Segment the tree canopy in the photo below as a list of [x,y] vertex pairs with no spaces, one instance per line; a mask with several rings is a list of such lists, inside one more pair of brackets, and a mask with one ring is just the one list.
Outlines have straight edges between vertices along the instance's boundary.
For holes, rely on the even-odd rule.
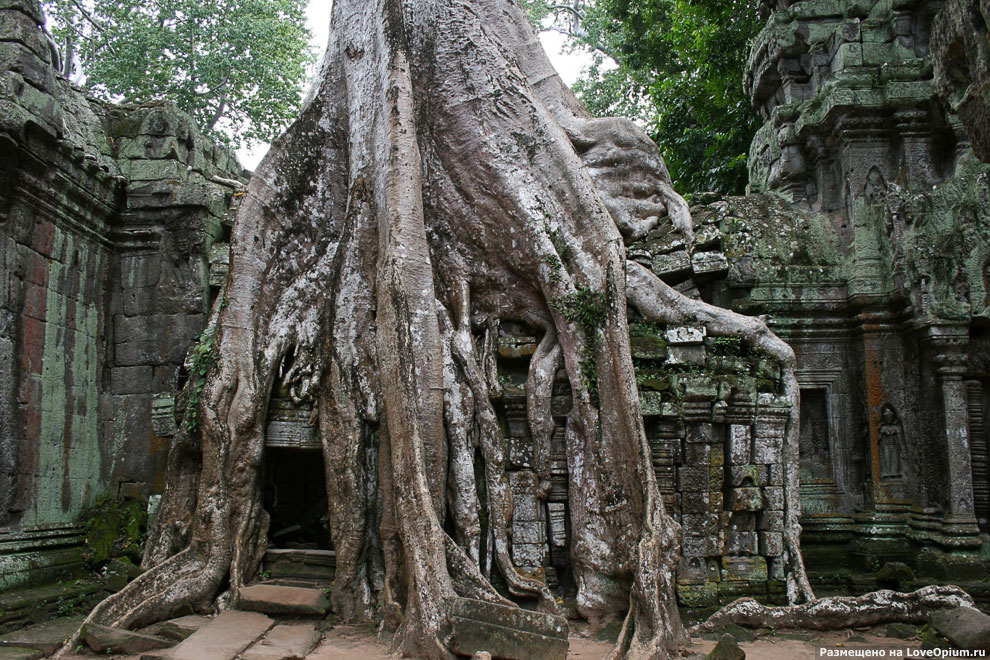
[[[595,116],[625,115],[644,125],[658,145],[670,169],[675,187],[683,192],[712,190],[726,194],[743,192],[747,180],[746,155],[759,121],[742,89],[742,77],[750,42],[763,25],[760,0],[576,0],[566,3],[549,0],[525,0],[532,21],[539,29],[561,31],[572,38],[575,47],[591,50],[596,60],[575,86],[576,93]],[[619,66],[612,68],[609,58]]]
[[216,138],[236,144],[273,140],[298,113],[307,66],[314,60],[303,15],[307,0],[160,0],[150,3],[139,0],[47,0],[43,3],[49,19],[49,29],[62,48],[63,74],[72,75],[74,66],[81,66],[83,83],[89,92],[102,98],[140,102],[171,99],[197,120],[201,128]]

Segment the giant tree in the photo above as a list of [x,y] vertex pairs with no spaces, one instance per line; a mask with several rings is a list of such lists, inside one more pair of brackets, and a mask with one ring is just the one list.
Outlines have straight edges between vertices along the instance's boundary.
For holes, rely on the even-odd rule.
[[[299,118],[276,143],[250,182],[233,230],[230,277],[196,355],[204,377],[186,385],[196,424],[186,423],[170,449],[164,500],[145,552],[146,573],[93,610],[88,620],[133,628],[188,608],[209,609],[226,589],[232,597],[257,574],[268,522],[259,485],[267,407],[274,386],[290,392],[295,401],[311,401],[322,440],[337,573],[331,603],[345,620],[383,618],[399,649],[416,658],[446,658],[447,605],[458,596],[508,604],[508,598],[527,599],[552,612],[557,606],[545,583],[515,567],[507,539],[513,500],[505,472],[507,447],[492,404],[500,386],[491,366],[499,323],[510,319],[540,331],[526,386],[529,425],[538,452],[548,450],[553,374],[565,368],[575,400],[566,425],[573,563],[579,613],[595,621],[625,617],[614,658],[664,658],[674,654],[683,635],[673,591],[680,532],[660,499],[638,403],[626,320],[627,302],[652,321],[703,323],[716,333],[739,335],[783,362],[787,394],[797,397],[792,352],[760,322],[682,297],[646,269],[625,260],[624,241],[640,237],[665,218],[690,241],[692,223],[653,143],[629,120],[591,118],[553,72],[518,3],[510,0],[336,0],[330,41],[317,81]],[[793,600],[813,598],[797,552],[797,430],[791,420],[787,473],[789,578]],[[498,592],[478,562],[480,491],[484,491],[495,565],[506,587]],[[484,468],[477,476],[471,464],[478,446]]]

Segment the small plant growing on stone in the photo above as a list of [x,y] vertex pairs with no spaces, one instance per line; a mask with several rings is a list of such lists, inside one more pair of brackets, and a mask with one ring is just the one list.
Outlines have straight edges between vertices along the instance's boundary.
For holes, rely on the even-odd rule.
[[190,377],[193,383],[192,390],[187,403],[185,421],[186,430],[193,432],[198,429],[198,409],[201,396],[206,383],[206,377],[217,358],[214,345],[215,327],[209,327],[204,330],[196,344],[190,350],[190,360],[191,364]]

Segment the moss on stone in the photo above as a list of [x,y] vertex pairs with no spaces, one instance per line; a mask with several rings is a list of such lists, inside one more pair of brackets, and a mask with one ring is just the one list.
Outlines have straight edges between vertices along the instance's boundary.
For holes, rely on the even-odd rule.
[[140,561],[147,525],[147,515],[145,503],[138,498],[126,497],[109,497],[102,500],[83,514],[83,523],[85,527],[85,549],[84,557],[87,563],[94,568],[114,558],[124,558],[136,564]]

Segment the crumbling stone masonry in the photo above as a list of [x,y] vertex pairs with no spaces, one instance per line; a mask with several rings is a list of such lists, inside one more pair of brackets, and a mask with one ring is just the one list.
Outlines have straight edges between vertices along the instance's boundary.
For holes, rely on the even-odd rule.
[[[811,569],[849,565],[872,572],[891,562],[904,562],[921,575],[965,581],[987,575],[980,553],[990,522],[987,421],[990,378],[987,329],[990,255],[988,167],[976,159],[970,143],[986,131],[986,121],[952,100],[979,104],[979,85],[957,77],[964,90],[938,95],[946,80],[935,81],[929,43],[938,57],[961,57],[960,45],[977,39],[975,13],[964,14],[973,23],[968,29],[956,3],[910,0],[804,0],[776,10],[752,49],[746,85],[765,122],[753,143],[750,158],[750,196],[717,201],[704,199],[696,214],[716,219],[730,264],[727,277],[704,293],[714,301],[748,313],[769,315],[773,329],[796,349],[802,392],[802,541]],[[970,61],[985,56],[986,25],[982,26],[983,49],[966,50]],[[987,73],[971,69],[973,82]]]
[[56,73],[37,0],[0,1],[0,295],[0,589],[71,573],[79,564],[77,515],[105,494],[154,494],[167,448],[168,425],[152,424],[152,411],[167,409],[181,377],[185,354],[202,329],[210,300],[209,247],[224,236],[226,215],[237,194],[243,172],[229,151],[201,137],[189,118],[168,104],[141,107],[115,106],[86,98]]

